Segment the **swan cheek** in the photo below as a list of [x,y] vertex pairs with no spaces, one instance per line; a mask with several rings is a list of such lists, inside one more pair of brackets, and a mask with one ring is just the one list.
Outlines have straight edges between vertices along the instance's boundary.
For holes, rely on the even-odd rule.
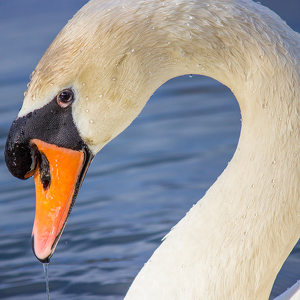
[[67,220],[70,213],[88,165],[85,162],[85,155],[84,151],[80,151],[68,149],[51,144],[35,139],[30,142],[36,146],[40,154],[40,158],[34,174],[35,187],[36,191],[36,208],[35,217],[32,235],[32,247],[35,255],[41,262],[48,262],[53,253],[65,226]]

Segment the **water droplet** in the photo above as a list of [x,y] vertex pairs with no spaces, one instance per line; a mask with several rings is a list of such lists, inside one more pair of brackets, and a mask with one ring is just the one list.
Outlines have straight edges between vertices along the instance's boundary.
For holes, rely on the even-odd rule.
[[189,78],[192,78],[194,76],[191,74],[189,74]]
[[134,49],[130,49],[129,52],[132,53],[134,52]]
[[89,123],[92,124],[95,122],[91,119],[90,121],[89,119]]
[[99,98],[101,98],[103,95],[104,94],[99,94]]
[[241,217],[244,219],[247,217],[244,215]]
[[115,77],[114,77],[110,80],[115,81],[118,79]]
[[245,230],[244,235],[247,235],[249,233],[246,231]]
[[89,110],[88,109],[85,110],[88,114]]
[[85,86],[85,84],[86,83],[82,82],[82,85]]
[[88,100],[89,99],[87,95],[85,98],[85,100]]
[[185,268],[187,266],[184,264],[182,264],[182,268]]
[[250,186],[253,188],[256,186],[253,184]]
[[266,109],[267,107],[267,103],[263,103],[262,106],[263,109]]
[[272,164],[276,164],[276,160],[274,160],[273,159]]
[[47,300],[51,300],[50,299],[49,283],[48,270],[49,263],[43,263],[44,274],[45,276],[46,286]]
[[35,70],[30,74],[29,79],[31,80],[33,76],[34,76],[36,71]]
[[189,15],[188,18],[190,20],[194,19],[194,17]]

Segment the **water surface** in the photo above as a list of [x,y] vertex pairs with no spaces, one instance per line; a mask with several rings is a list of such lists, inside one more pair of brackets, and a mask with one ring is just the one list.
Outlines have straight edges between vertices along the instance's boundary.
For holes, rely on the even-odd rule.
[[[229,90],[214,80],[200,76],[187,76],[171,80],[160,88],[153,96],[141,114],[126,131],[104,148],[95,158],[89,170],[63,235],[49,266],[51,299],[94,299],[113,300],[122,299],[134,277],[159,244],[162,237],[182,218],[192,205],[200,199],[230,161],[236,147],[240,130],[240,115],[237,103]],[[46,48],[66,22],[87,1],[79,0],[54,0],[50,1],[30,0],[0,1],[0,186],[0,299],[19,300],[46,299],[44,274],[42,266],[32,254],[30,238],[34,216],[35,202],[33,180],[21,181],[13,178],[5,168],[3,153],[7,132],[21,105],[28,78]],[[274,287],[271,298],[284,290],[300,278],[300,249],[298,244],[291,254],[279,275]],[[300,2],[292,1],[271,0],[259,2],[272,6],[294,29],[300,29],[299,13]]]

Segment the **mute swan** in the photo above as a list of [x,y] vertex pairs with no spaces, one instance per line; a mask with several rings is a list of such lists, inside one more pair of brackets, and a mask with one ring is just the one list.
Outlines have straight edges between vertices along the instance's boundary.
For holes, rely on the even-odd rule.
[[[206,194],[173,229],[140,272],[124,299],[268,299],[274,280],[284,261],[298,240],[300,223],[299,150],[299,35],[291,30],[278,16],[266,8],[249,0],[151,0],[147,1],[125,0],[110,1],[91,0],[69,22],[49,47],[34,71],[23,105],[10,130],[5,149],[6,164],[13,175],[23,180],[34,175],[37,198],[35,219],[32,238],[34,252],[39,261],[48,262],[62,233],[89,164],[98,151],[127,127],[140,112],[153,92],[167,80],[176,76],[193,73],[209,76],[231,88],[240,105],[243,121],[238,147],[229,165]],[[283,295],[283,299],[300,299],[299,284]]]

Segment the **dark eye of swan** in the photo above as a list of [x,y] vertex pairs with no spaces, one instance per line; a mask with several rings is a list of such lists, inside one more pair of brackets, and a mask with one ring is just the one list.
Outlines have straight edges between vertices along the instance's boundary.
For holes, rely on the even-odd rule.
[[60,107],[65,108],[69,106],[73,101],[74,99],[74,95],[72,91],[73,90],[67,89],[62,91],[57,95],[57,102]]

